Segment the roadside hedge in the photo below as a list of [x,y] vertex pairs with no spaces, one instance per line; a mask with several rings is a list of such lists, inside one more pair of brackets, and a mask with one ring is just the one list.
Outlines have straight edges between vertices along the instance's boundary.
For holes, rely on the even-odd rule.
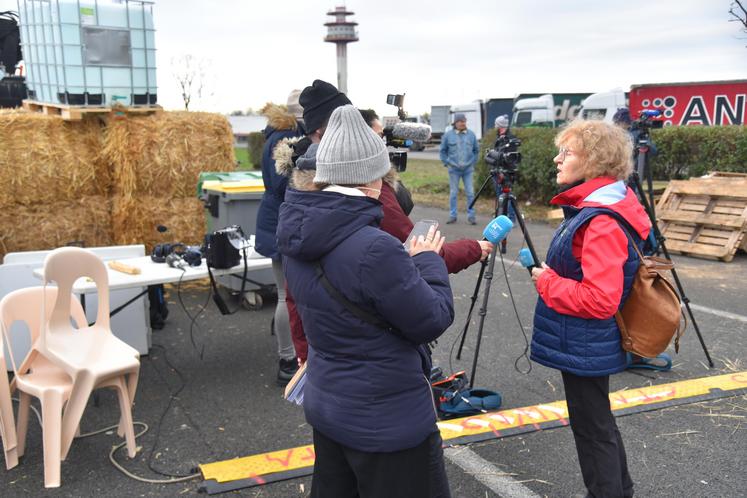
[[[651,158],[652,175],[655,180],[683,179],[703,175],[710,171],[726,171],[747,173],[747,126],[723,126],[713,127],[692,126],[688,127],[673,127],[651,130],[651,138],[659,152]],[[522,161],[518,168],[519,174],[513,190],[519,199],[546,204],[558,190],[555,181],[555,166],[552,160],[557,151],[553,141],[558,129],[534,128],[514,130],[514,134],[522,140]],[[480,186],[489,173],[489,169],[484,160],[484,151],[494,146],[496,131],[491,129],[483,138],[481,144],[481,156],[476,167],[475,182],[476,188]],[[492,188],[488,195],[494,195]]]
[[[547,203],[557,191],[555,180],[555,166],[551,159],[557,154],[553,141],[558,129],[546,128],[531,128],[512,131],[522,142],[520,149],[522,160],[519,165],[517,179],[513,186],[513,191],[517,198],[538,203]],[[476,167],[475,183],[477,189],[489,174],[489,167],[484,159],[486,150],[493,147],[497,131],[493,129],[483,136],[481,143],[481,154]],[[490,182],[481,197],[495,194]]]
[[691,126],[689,127],[668,127],[651,131],[651,137],[658,150],[658,154],[651,159],[653,177],[658,180],[679,179],[701,176],[710,171],[726,171],[747,173],[747,126],[717,126],[711,127]]

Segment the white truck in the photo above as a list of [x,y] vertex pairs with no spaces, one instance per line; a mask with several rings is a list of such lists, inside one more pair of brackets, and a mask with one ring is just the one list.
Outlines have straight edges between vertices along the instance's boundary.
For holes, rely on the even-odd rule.
[[432,139],[436,140],[440,140],[441,136],[448,130],[451,124],[450,116],[451,106],[449,105],[431,105],[430,122],[432,133]]
[[535,98],[528,98],[517,100],[514,104],[512,118],[512,127],[541,126],[555,127],[555,109],[554,99],[552,94],[546,94]]
[[467,128],[474,132],[478,140],[482,139],[483,131],[483,120],[482,101],[478,100],[468,104],[456,105],[451,107],[449,125],[453,123],[454,116],[458,113],[464,114],[466,119]]
[[622,89],[618,88],[607,92],[602,92],[593,94],[588,97],[582,102],[579,114],[583,119],[587,119],[602,120],[611,124],[614,115],[618,109],[628,107],[628,100],[625,93]]

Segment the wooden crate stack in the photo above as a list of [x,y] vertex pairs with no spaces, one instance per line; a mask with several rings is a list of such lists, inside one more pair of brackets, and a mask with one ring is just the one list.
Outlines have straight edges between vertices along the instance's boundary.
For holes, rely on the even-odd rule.
[[666,240],[666,246],[671,251],[692,256],[731,261],[739,247],[747,251],[747,174],[717,172],[703,178],[671,181],[657,205],[657,217],[660,229]]

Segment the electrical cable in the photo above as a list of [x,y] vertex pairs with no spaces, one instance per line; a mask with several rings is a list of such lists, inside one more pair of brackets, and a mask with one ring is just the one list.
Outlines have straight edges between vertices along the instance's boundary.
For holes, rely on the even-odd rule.
[[[179,379],[180,385],[173,393],[170,390],[169,401],[166,407],[160,417],[156,427],[155,440],[151,448],[147,461],[148,468],[155,473],[168,477],[179,478],[185,478],[189,475],[181,474],[173,474],[161,471],[155,468],[152,462],[154,454],[159,442],[161,433],[161,428],[166,416],[171,408],[174,401],[178,400],[178,396],[186,386],[187,384],[182,373],[169,361],[165,347],[159,344],[153,343],[152,348],[161,348],[165,360],[169,368],[176,373]],[[200,435],[206,445],[210,450],[213,455],[215,453],[207,442],[198,424],[192,419],[187,410],[183,409],[184,414]],[[168,387],[168,383],[160,371],[154,364],[154,369],[166,386]]]
[[194,350],[197,352],[201,361],[203,360],[205,345],[198,349],[195,339],[194,333],[195,326],[199,331],[200,327],[197,323],[197,319],[204,313],[212,295],[212,288],[208,291],[206,300],[194,316],[191,315],[183,301],[181,293],[181,286],[183,278],[186,272],[186,268],[182,268],[182,273],[177,283],[177,294],[178,300],[184,312],[190,320],[190,326],[189,333],[190,341]]
[[[520,318],[515,299],[510,286],[507,269],[506,269],[502,253],[500,253],[501,264],[503,269],[504,276],[507,286],[508,291],[518,324],[525,342],[525,347],[523,353],[516,358],[514,363],[514,367],[516,371],[525,375],[530,373],[532,369],[532,364],[528,356],[529,348],[529,341],[527,335]],[[519,368],[519,362],[522,358],[526,358],[528,368],[525,372]]]
[[[116,451],[127,445],[126,441],[112,447],[109,453],[109,460],[115,468],[128,477],[137,481],[154,484],[167,484],[183,482],[197,478],[201,476],[200,472],[176,478],[159,480],[146,478],[135,475],[123,467],[114,457]],[[90,432],[81,434],[75,437],[76,440],[101,434],[118,428],[118,423],[110,426]],[[145,434],[149,429],[148,425],[142,422],[134,421],[133,425],[143,426],[143,430],[134,435],[136,439]],[[41,415],[35,406],[30,405],[30,408],[35,414],[40,427],[43,427]],[[12,398],[12,401],[19,402],[19,398]]]
[[[114,467],[126,476],[138,481],[153,484],[168,484],[184,482],[198,478],[201,476],[201,472],[199,472],[179,477],[175,477],[168,479],[160,479],[162,480],[143,478],[132,473],[119,464],[114,457],[116,451],[125,446],[127,442],[122,442],[111,449],[109,453],[109,459]],[[133,422],[133,425],[141,425],[145,428],[134,437],[137,438],[147,432],[149,428],[145,423],[139,422]],[[112,428],[117,428],[115,424]]]

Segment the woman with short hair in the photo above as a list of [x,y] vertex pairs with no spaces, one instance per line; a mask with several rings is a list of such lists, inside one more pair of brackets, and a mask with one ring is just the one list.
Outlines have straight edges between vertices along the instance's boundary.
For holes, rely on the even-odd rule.
[[554,234],[545,263],[533,269],[532,274],[539,296],[535,312],[531,357],[536,362],[561,371],[572,429],[584,482],[590,497],[633,497],[633,483],[628,471],[625,449],[609,403],[609,375],[622,371],[627,367],[626,355],[621,345],[621,335],[614,316],[624,303],[639,265],[639,257],[633,245],[641,247],[652,226],[634,192],[624,184],[632,170],[632,146],[628,133],[619,127],[602,122],[577,120],[561,131],[554,141],[560,150],[554,160],[557,166],[557,182],[564,190],[552,199],[551,204],[562,206],[565,218]]

